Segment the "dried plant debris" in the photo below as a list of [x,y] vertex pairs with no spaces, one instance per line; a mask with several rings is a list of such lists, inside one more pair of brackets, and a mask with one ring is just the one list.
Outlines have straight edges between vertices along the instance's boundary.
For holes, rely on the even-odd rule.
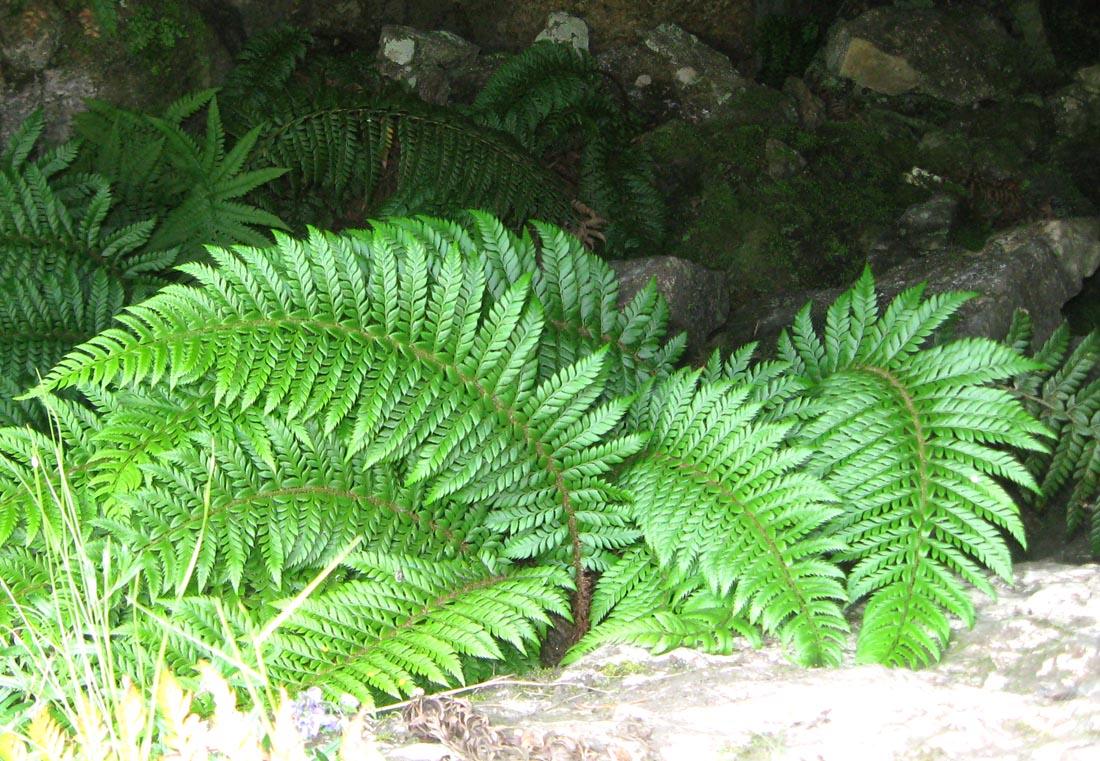
[[421,696],[412,700],[404,709],[402,715],[408,730],[417,739],[438,742],[458,754],[457,758],[474,761],[631,761],[630,754],[615,746],[602,747],[585,740],[552,732],[540,733],[518,728],[496,728],[491,726],[486,716],[474,708],[469,701],[449,696]]

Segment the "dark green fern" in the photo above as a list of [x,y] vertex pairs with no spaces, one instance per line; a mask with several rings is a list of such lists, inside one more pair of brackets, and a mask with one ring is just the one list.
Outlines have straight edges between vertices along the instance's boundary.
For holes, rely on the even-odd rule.
[[[113,182],[122,192],[118,213],[157,219],[158,224],[149,245],[155,249],[180,247],[186,260],[201,257],[203,244],[231,245],[237,242],[264,246],[270,239],[258,229],[286,227],[280,218],[245,201],[243,197],[281,176],[287,170],[266,165],[244,171],[261,130],[256,128],[240,136],[230,149],[214,90],[206,90],[183,98],[171,105],[161,119],[131,112],[100,102],[90,102],[90,110],[77,117],[77,129],[82,141],[83,166]],[[205,107],[206,111],[205,133],[197,139],[184,125]]]
[[[1100,383],[1096,371],[1100,358],[1100,334],[1094,331],[1072,346],[1068,323],[1063,323],[1031,357],[1040,367],[1017,377],[1011,390],[1021,401],[1026,409],[1050,429],[1056,441],[1052,451],[1028,453],[1024,464],[1040,484],[1038,492],[1026,498],[1034,507],[1041,509],[1056,498],[1066,497],[1066,529],[1069,536],[1082,529],[1086,530],[1093,555],[1100,556],[1100,450]],[[1032,353],[1033,323],[1026,312],[1017,309],[1006,342],[1025,357]]]
[[179,249],[154,247],[148,243],[154,228],[153,220],[133,221],[123,226],[107,226],[114,199],[108,182],[98,175],[68,172],[76,156],[76,145],[70,142],[35,159],[31,158],[44,123],[38,112],[18,129],[0,160],[0,290],[6,295],[0,304],[0,425],[29,423],[43,429],[47,423],[37,406],[14,401],[17,395],[31,386],[72,347],[105,330],[123,305],[146,297],[168,282],[161,274],[176,261]]

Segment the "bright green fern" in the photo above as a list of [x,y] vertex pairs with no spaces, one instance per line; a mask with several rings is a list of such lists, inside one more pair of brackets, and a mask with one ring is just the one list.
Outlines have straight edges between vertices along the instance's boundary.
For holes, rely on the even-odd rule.
[[851,566],[846,581],[851,602],[868,598],[856,651],[859,660],[916,666],[937,660],[949,638],[951,615],[972,626],[975,612],[965,582],[993,595],[985,569],[1011,580],[1011,560],[1005,532],[1021,543],[1026,542],[1016,506],[997,479],[1035,490],[1033,477],[1004,447],[1043,452],[1037,437],[1049,434],[1011,395],[988,384],[1036,368],[1008,347],[990,340],[970,339],[928,347],[931,336],[972,294],[956,293],[923,298],[920,286],[901,293],[880,316],[870,271],[829,308],[822,337],[810,323],[808,306],[780,342],[779,353],[808,384],[807,390],[819,404],[814,418],[800,431],[796,440],[816,451],[809,465],[841,499],[844,510],[828,523],[827,534],[849,546],[834,559]]
[[[397,219],[344,235],[312,231],[304,240],[278,234],[272,247],[209,248],[210,262],[182,265],[191,283],[169,285],[68,354],[45,378],[32,397],[56,411],[69,482],[92,547],[108,541],[124,548],[137,575],[130,593],[116,603],[118,662],[141,662],[141,647],[168,627],[168,663],[181,670],[213,644],[230,641],[288,684],[322,681],[328,691],[407,693],[416,687],[462,682],[472,659],[499,659],[532,649],[563,626],[575,657],[608,640],[729,652],[744,634],[752,644],[776,635],[802,664],[839,664],[846,636],[845,603],[869,597],[857,644],[861,660],[918,665],[939,657],[951,615],[970,623],[973,615],[965,583],[990,591],[984,568],[1007,578],[1011,569],[1003,531],[1023,539],[1014,506],[999,482],[1034,485],[1003,445],[1039,451],[1043,429],[1008,393],[988,385],[1036,367],[1002,344],[973,340],[928,347],[927,340],[967,297],[906,292],[880,315],[869,274],[831,307],[822,339],[803,312],[781,346],[781,362],[753,363],[750,347],[694,371],[672,369],[680,342],[661,343],[667,306],[649,289],[620,308],[611,269],[559,230],[543,224],[520,236],[485,214],[471,213],[465,226],[435,219]],[[39,593],[33,566],[23,575],[16,557],[39,546],[54,516],[29,517],[25,487],[34,478],[41,433],[0,429],[0,564],[32,602]],[[89,408],[56,396],[79,390]]]

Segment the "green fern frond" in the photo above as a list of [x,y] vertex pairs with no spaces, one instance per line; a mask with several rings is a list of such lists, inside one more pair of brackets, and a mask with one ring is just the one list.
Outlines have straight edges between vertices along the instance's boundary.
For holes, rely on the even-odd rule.
[[549,612],[568,617],[568,574],[552,567],[517,568],[494,571],[476,560],[426,561],[414,556],[363,552],[346,563],[356,576],[331,591],[315,596],[298,608],[273,638],[272,645],[277,656],[266,664],[272,676],[294,683],[320,684],[334,696],[346,691],[363,699],[370,697],[364,686],[396,696],[407,695],[415,688],[430,683],[447,686],[464,681],[459,655],[496,659],[503,657],[497,639],[524,651],[538,644],[540,632],[550,625]]
[[607,249],[618,256],[641,255],[661,245],[666,227],[666,210],[664,201],[657,188],[652,160],[640,144],[622,139],[615,140],[604,132],[588,141],[583,151],[578,195],[588,206],[610,221],[603,233]]
[[306,55],[314,39],[307,30],[285,25],[279,25],[273,28],[251,36],[244,48],[238,55],[234,67],[227,76],[221,90],[221,99],[226,105],[226,123],[232,133],[238,135],[244,134],[261,122],[271,119],[280,109],[285,100],[286,87]]
[[754,648],[762,644],[758,629],[734,611],[731,595],[719,595],[707,590],[705,581],[696,576],[676,583],[674,570],[660,566],[646,547],[640,546],[629,550],[601,575],[593,592],[592,609],[593,628],[567,653],[561,665],[567,665],[601,646],[611,643],[635,644],[658,653],[681,647],[688,647],[714,654],[729,654],[736,649],[736,637],[745,637]]
[[[286,227],[277,216],[238,199],[281,176],[286,170],[268,167],[246,170],[245,165],[260,133],[258,128],[242,136],[229,148],[214,90],[203,90],[181,98],[169,106],[161,118],[131,112],[95,100],[77,120],[77,129],[83,141],[79,166],[108,178],[118,190],[121,199],[108,227],[125,227],[140,219],[160,219],[149,243],[150,250],[182,248],[185,260],[200,257],[202,244],[228,245],[238,243],[265,245],[269,239],[256,228]],[[185,127],[188,119],[206,108],[206,131],[197,141]]]
[[[155,505],[164,579],[178,578],[185,547],[197,544],[162,528],[202,526],[198,480],[204,475],[201,450],[189,454],[186,479],[180,468],[181,436],[192,442],[200,430],[221,434],[214,454],[237,457],[231,482],[214,472],[215,532],[227,545],[206,544],[199,570],[220,569],[217,579],[239,586],[252,568],[257,576],[276,577],[291,553],[263,531],[258,517],[266,508],[245,509],[239,498],[251,493],[248,484],[284,479],[269,463],[281,457],[272,422],[277,417],[292,426],[315,425],[319,434],[341,436],[343,450],[332,442],[324,446],[363,475],[371,467],[395,467],[409,486],[420,485],[425,506],[450,505],[449,513],[477,505],[489,510],[483,524],[501,534],[505,556],[568,563],[577,577],[606,565],[612,552],[633,542],[638,534],[621,513],[626,495],[609,484],[609,472],[641,448],[641,435],[612,436],[628,406],[626,399],[596,403],[603,393],[604,352],[597,352],[541,380],[537,358],[544,317],[524,277],[487,304],[484,267],[475,255],[464,261],[454,248],[435,253],[398,229],[380,225],[375,231],[342,238],[315,232],[307,243],[283,237],[271,249],[210,250],[218,269],[193,263],[184,268],[203,288],[172,286],[117,318],[124,327],[108,329],[60,362],[40,388],[156,385],[193,386],[209,401],[189,403],[183,416],[165,409],[164,399],[152,393],[147,413],[134,401],[97,435],[105,457],[90,481],[97,486],[124,487],[120,505]],[[279,517],[287,545],[305,529]],[[263,563],[249,566],[254,547]],[[357,531],[365,530],[358,520],[344,520]],[[318,481],[340,471],[317,473]]]
[[4,387],[2,424],[34,420],[44,429],[44,420],[39,412],[13,401],[14,396],[36,382],[71,347],[106,329],[123,305],[145,297],[168,282],[160,274],[174,263],[177,251],[151,249],[147,244],[153,223],[139,222],[118,229],[105,225],[114,201],[106,180],[96,175],[73,174],[67,170],[75,157],[74,146],[48,152],[35,161],[26,161],[42,125],[32,119],[14,140],[8,155],[11,165],[0,172],[0,289],[8,296],[0,305],[0,375]]
[[543,311],[544,327],[539,347],[540,378],[545,378],[595,352],[605,351],[606,399],[629,396],[637,392],[648,379],[664,377],[670,374],[686,343],[683,334],[666,340],[668,304],[652,282],[638,292],[628,305],[618,303],[618,277],[602,258],[585,251],[575,238],[550,225],[531,223],[537,237],[512,233],[499,220],[482,212],[470,211],[468,226],[436,219],[394,220],[390,222],[420,239],[424,245],[442,253],[454,246],[466,257],[478,256],[483,260],[488,291],[495,299],[522,279],[527,277]]
[[667,380],[655,383],[638,405],[634,427],[652,432],[644,456],[627,467],[619,483],[634,494],[633,513],[658,561],[685,575],[699,574],[713,593],[724,596],[733,590],[732,609],[794,648],[797,659],[808,664],[838,664],[843,636],[847,628],[837,603],[844,598],[839,569],[825,559],[844,545],[822,535],[822,528],[837,515],[833,494],[813,476],[798,471],[811,452],[785,444],[790,425],[758,421],[761,405],[747,401],[752,390],[727,383],[700,383],[698,372],[681,371]]
[[[1091,552],[1100,557],[1100,513],[1095,506],[1100,496],[1100,381],[1095,370],[1100,362],[1100,334],[1094,331],[1084,337],[1070,350],[1069,326],[1064,322],[1034,354],[1033,360],[1043,367],[1017,376],[1010,390],[1021,400],[1026,409],[1049,428],[1056,442],[1051,452],[1028,452],[1024,464],[1040,485],[1038,493],[1025,497],[1036,507],[1041,508],[1070,488],[1067,500],[1067,536],[1087,527]],[[1018,310],[1014,315],[1009,337],[1010,344],[1022,357],[1031,354],[1033,326],[1025,312]]]
[[217,100],[212,99],[207,109],[206,135],[202,145],[196,144],[179,125],[170,120],[150,119],[153,126],[164,136],[167,158],[187,189],[181,201],[165,217],[150,243],[152,248],[167,248],[175,246],[194,246],[196,242],[215,245],[243,244],[264,245],[269,241],[256,227],[286,228],[277,216],[237,199],[284,174],[286,170],[281,168],[264,168],[243,172],[244,165],[261,131],[256,128],[240,138],[227,153]]
[[569,45],[541,40],[510,59],[497,69],[478,95],[471,107],[474,118],[485,125],[509,134],[534,155],[543,156],[550,150],[562,147],[562,142],[578,130],[601,121],[611,121],[614,113],[607,98],[601,92],[601,75],[592,56]]
[[870,595],[857,647],[859,660],[916,666],[938,659],[950,630],[948,614],[973,623],[973,608],[963,581],[993,594],[982,568],[1011,579],[1011,557],[1002,530],[1023,544],[1025,537],[1016,506],[999,481],[1037,488],[1028,471],[1001,447],[1043,451],[1038,438],[1049,434],[1006,392],[986,385],[1036,367],[1004,345],[978,338],[926,348],[928,339],[969,296],[951,293],[922,300],[919,287],[900,294],[879,317],[873,280],[868,272],[828,310],[823,339],[816,334],[805,309],[780,344],[780,356],[802,372],[819,404],[817,417],[802,429],[797,438],[817,452],[811,464],[847,507],[829,523],[829,532],[850,547],[835,559],[852,564],[847,587],[852,602]]
[[367,216],[394,217],[414,213],[436,214],[455,213],[467,208],[484,208],[516,225],[535,218],[563,224],[574,215],[558,180],[513,141],[453,114],[410,103],[373,102],[366,105],[316,108],[269,124],[258,144],[258,158],[292,169],[279,204],[286,205],[315,193],[323,193],[331,206],[327,222],[362,224]]
[[42,110],[38,109],[31,113],[15,130],[9,139],[8,143],[0,157],[0,172],[6,174],[20,171],[24,166],[32,154],[44,128],[44,118]]

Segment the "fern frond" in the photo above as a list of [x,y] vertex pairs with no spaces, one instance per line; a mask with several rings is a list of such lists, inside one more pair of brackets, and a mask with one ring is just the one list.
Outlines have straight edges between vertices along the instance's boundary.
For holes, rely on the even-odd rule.
[[540,376],[544,378],[597,351],[606,351],[606,398],[623,397],[636,393],[648,379],[668,376],[685,345],[683,335],[665,341],[668,313],[667,303],[652,283],[638,292],[628,305],[618,304],[618,278],[602,259],[584,250],[577,240],[554,226],[532,223],[539,239],[510,232],[500,221],[482,212],[470,211],[468,226],[427,218],[391,221],[421,240],[425,246],[442,253],[455,246],[465,256],[479,255],[484,264],[488,292],[495,298],[524,278],[530,278],[531,286],[543,310],[544,328],[539,347]]
[[[175,262],[176,251],[150,249],[147,244],[153,223],[144,221],[119,229],[105,225],[114,201],[106,180],[98,176],[66,173],[75,155],[71,150],[58,150],[29,163],[23,160],[0,172],[0,288],[7,296],[0,305],[0,377],[5,390],[1,405],[9,411],[0,422],[42,421],[42,416],[12,400],[75,345],[108,328],[123,305],[145,297],[168,281],[160,274]],[[12,156],[25,158],[30,148],[18,143],[12,145]],[[23,131],[18,139],[30,140],[41,127]]]
[[[1079,340],[1070,353],[1069,325],[1064,322],[1034,354],[1033,360],[1042,367],[1018,376],[1010,389],[1021,401],[1025,408],[1049,428],[1056,442],[1051,452],[1028,452],[1024,464],[1040,485],[1039,491],[1025,497],[1032,504],[1040,509],[1071,486],[1067,502],[1067,536],[1087,526],[1091,552],[1100,557],[1100,512],[1094,507],[1100,496],[1100,383],[1095,370],[1100,362],[1100,333],[1092,332]],[[1010,335],[1013,348],[1024,357],[1031,353],[1033,326],[1026,314],[1019,310],[1014,314]]]
[[8,143],[0,157],[0,172],[6,174],[20,171],[27,162],[33,151],[44,128],[44,114],[39,108],[33,112],[20,124],[16,128],[9,139]]
[[1011,575],[1011,555],[1001,530],[1023,543],[1025,538],[1016,505],[998,481],[1037,488],[1028,471],[1000,447],[1044,451],[1038,438],[1049,434],[1009,393],[986,385],[1035,368],[1008,347],[982,338],[926,347],[927,338],[967,299],[967,294],[946,294],[922,300],[920,288],[901,293],[879,317],[870,272],[828,310],[823,341],[803,316],[780,345],[780,355],[802,371],[819,403],[816,417],[801,430],[797,439],[816,450],[811,464],[848,508],[829,523],[829,531],[850,547],[835,559],[853,564],[847,582],[851,601],[870,595],[857,647],[860,660],[916,666],[938,659],[950,630],[948,614],[972,624],[974,609],[962,582],[993,592],[981,569],[986,567],[1007,580]]
[[[563,224],[572,218],[572,210],[557,179],[509,139],[453,114],[410,103],[373,102],[365,105],[315,108],[269,124],[258,144],[259,158],[290,168],[289,185],[284,191],[283,205],[316,193],[324,193],[331,204],[327,221],[360,224],[367,216],[394,217],[415,213],[436,214],[455,213],[467,208],[484,208],[516,225],[535,218]],[[331,213],[357,207],[359,217],[349,220]]]
[[226,123],[232,133],[238,135],[244,134],[262,122],[271,119],[284,101],[286,87],[301,63],[313,41],[312,35],[306,30],[286,25],[279,25],[268,30],[251,36],[237,57],[235,66],[228,74],[221,90],[221,99],[226,105]]
[[[339,479],[346,465],[363,479],[374,468],[391,468],[427,507],[447,516],[461,513],[497,533],[504,556],[570,565],[576,578],[607,565],[613,552],[635,541],[638,533],[621,511],[627,495],[610,484],[610,472],[642,447],[642,435],[615,435],[629,401],[601,400],[604,391],[603,350],[541,378],[537,359],[544,318],[526,277],[488,300],[484,266],[476,255],[463,260],[455,248],[433,251],[398,227],[381,225],[372,232],[340,237],[315,232],[305,243],[280,236],[272,249],[209,250],[218,268],[192,263],[184,268],[202,287],[172,286],[117,317],[123,327],[106,330],[61,361],[37,392],[63,387],[129,386],[148,400],[131,399],[94,438],[104,455],[88,478],[101,494],[116,493],[108,512],[146,524],[159,566],[148,573],[171,587],[208,519],[215,537],[200,549],[198,584],[223,581],[235,586],[281,577],[297,555],[321,563],[345,535],[330,528],[321,540],[291,516],[326,525],[332,520],[379,543],[386,534],[367,531],[375,513],[359,503],[356,518],[325,514],[327,499],[302,491],[311,508],[250,485],[270,482]],[[286,445],[308,429],[309,449],[322,448],[345,465],[319,462],[317,471],[285,473]],[[483,532],[474,540],[453,516],[445,519],[458,544],[484,549],[497,539]],[[188,391],[181,402],[146,388],[162,381]],[[213,479],[212,513],[201,504],[203,478]],[[209,475],[202,466],[212,446],[219,467]],[[300,535],[311,549],[292,549]],[[272,523],[260,520],[271,509]]]
[[722,596],[733,590],[732,610],[792,646],[798,659],[807,664],[839,663],[841,641],[847,628],[837,603],[844,598],[839,569],[825,559],[844,546],[821,535],[822,528],[837,515],[833,494],[814,476],[797,471],[811,453],[784,443],[790,426],[757,420],[762,405],[748,402],[750,389],[725,383],[699,383],[699,373],[681,372],[653,385],[638,406],[635,427],[652,432],[644,456],[626,468],[619,483],[635,495],[633,513],[658,561],[686,575],[699,574],[713,593]]
[[540,40],[499,67],[477,96],[471,109],[476,119],[485,125],[509,134],[534,155],[541,156],[551,149],[561,147],[561,141],[574,129],[610,116],[609,104],[600,91],[601,77],[594,58],[570,45]]
[[370,697],[364,686],[396,696],[409,694],[415,687],[430,683],[447,686],[464,681],[459,655],[501,659],[500,640],[523,651],[537,644],[540,632],[550,624],[547,611],[568,617],[568,575],[552,567],[506,569],[495,573],[478,561],[427,562],[415,556],[363,552],[347,561],[356,576],[333,590],[313,597],[296,610],[271,642],[277,656],[266,664],[271,674],[290,683],[320,684],[334,696],[346,691],[362,699]]
[[593,596],[593,627],[567,654],[563,661],[564,666],[607,643],[625,643],[646,647],[657,653],[680,647],[689,647],[714,654],[729,654],[736,649],[737,635],[747,638],[752,646],[759,647],[761,640],[758,629],[734,611],[731,596],[721,596],[707,590],[705,581],[698,576],[676,581],[674,570],[660,567],[646,547],[636,547],[626,553],[599,578]]

